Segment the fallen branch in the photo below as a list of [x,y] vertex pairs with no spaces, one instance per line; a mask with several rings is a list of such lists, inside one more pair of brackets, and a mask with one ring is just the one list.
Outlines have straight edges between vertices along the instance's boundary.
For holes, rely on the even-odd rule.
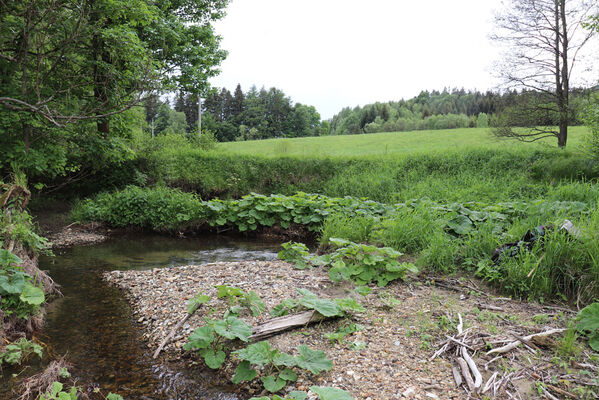
[[[486,355],[497,353],[505,353],[510,351],[518,347],[518,345],[522,343],[519,339],[499,348],[493,349],[486,353]],[[526,341],[530,341],[532,338],[537,337],[549,336],[558,333],[564,332],[566,329],[552,329],[552,330],[530,335],[523,337]]]
[[190,312],[188,312],[182,320],[180,320],[160,344],[156,351],[155,351],[152,358],[156,359],[162,350],[173,338],[175,334],[185,323],[200,307],[202,305],[200,304]]
[[474,381],[472,379],[467,362],[462,358],[458,357],[456,361],[460,367],[462,375],[463,376],[470,391],[475,391],[476,389]]
[[461,347],[461,351],[462,357],[467,363],[474,377],[474,385],[475,389],[477,389],[481,387],[482,383],[482,376],[477,367],[474,361],[470,356],[467,351],[465,347]]
[[250,341],[256,341],[276,334],[284,331],[324,320],[327,318],[313,310],[295,314],[279,317],[269,320],[264,323],[257,326],[252,329],[252,336],[250,336]]

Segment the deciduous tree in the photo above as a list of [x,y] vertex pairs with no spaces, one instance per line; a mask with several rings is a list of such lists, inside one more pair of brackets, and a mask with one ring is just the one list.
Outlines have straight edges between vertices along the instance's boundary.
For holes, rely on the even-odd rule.
[[[526,97],[527,102],[511,108],[499,120],[503,122],[493,131],[499,136],[510,137],[525,141],[534,141],[548,137],[557,137],[558,147],[565,147],[567,142],[568,127],[571,117],[569,98],[576,67],[582,56],[582,50],[593,35],[592,31],[584,30],[581,25],[597,8],[595,1],[585,0],[507,0],[504,8],[496,18],[497,31],[492,38],[506,45],[507,50],[502,62],[498,66],[498,71],[506,87],[535,91],[535,95]],[[553,126],[541,126],[527,118],[532,114],[554,114],[558,126],[556,130]],[[521,129],[523,121],[531,121]]]

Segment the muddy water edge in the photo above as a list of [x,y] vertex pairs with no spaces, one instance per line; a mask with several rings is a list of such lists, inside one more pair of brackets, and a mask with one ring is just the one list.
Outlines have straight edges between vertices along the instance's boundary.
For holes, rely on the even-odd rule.
[[[70,372],[82,383],[100,386],[105,392],[113,391],[128,400],[143,399],[170,400],[213,399],[232,400],[237,398],[232,387],[216,384],[210,372],[203,369],[191,370],[177,364],[152,359],[150,350],[141,339],[141,330],[134,319],[131,308],[120,291],[104,282],[101,277],[102,272],[118,270],[165,268],[187,265],[198,265],[219,261],[274,260],[279,247],[278,243],[218,236],[206,236],[194,238],[174,238],[162,236],[137,234],[113,237],[104,243],[56,250],[54,257],[40,257],[40,269],[47,270],[60,286],[64,296],[51,303],[47,310],[45,329],[37,337],[46,345],[46,357],[42,362],[32,365],[20,377],[41,371],[50,360],[66,355],[69,362],[73,364]],[[18,379],[11,378],[12,370],[5,370],[0,381],[0,399],[10,399],[15,396],[11,393]]]

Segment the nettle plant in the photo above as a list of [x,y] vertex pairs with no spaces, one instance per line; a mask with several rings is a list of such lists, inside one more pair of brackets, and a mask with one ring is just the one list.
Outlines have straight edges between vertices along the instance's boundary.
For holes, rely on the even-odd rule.
[[279,258],[286,261],[294,262],[298,268],[302,269],[308,266],[322,266],[329,267],[329,276],[332,281],[350,280],[360,285],[376,282],[381,287],[385,286],[391,281],[398,279],[404,279],[407,272],[417,273],[419,271],[414,264],[398,261],[403,253],[388,247],[377,247],[372,245],[360,244],[343,239],[331,238],[328,242],[337,248],[333,253],[319,256],[302,255],[308,249],[304,244],[291,242],[284,244],[284,251],[279,253]]
[[29,316],[37,313],[41,304],[45,302],[45,296],[43,290],[35,285],[34,279],[20,268],[22,261],[19,257],[4,249],[0,249],[0,293],[1,301],[0,306],[7,315],[15,314],[20,318],[27,319]]

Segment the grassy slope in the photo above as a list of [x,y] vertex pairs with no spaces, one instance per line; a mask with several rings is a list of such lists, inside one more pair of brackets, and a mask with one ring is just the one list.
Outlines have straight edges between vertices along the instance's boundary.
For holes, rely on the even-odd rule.
[[[434,151],[480,148],[491,149],[510,149],[514,150],[526,146],[538,149],[544,147],[555,147],[556,139],[548,139],[532,144],[527,145],[513,140],[503,140],[492,136],[488,129],[469,128],[462,129],[383,133],[286,139],[272,139],[256,141],[223,143],[218,146],[224,150],[240,154],[274,156],[290,155],[295,156],[358,156],[424,153]],[[570,127],[568,148],[574,150],[579,147],[587,131],[585,127]]]

